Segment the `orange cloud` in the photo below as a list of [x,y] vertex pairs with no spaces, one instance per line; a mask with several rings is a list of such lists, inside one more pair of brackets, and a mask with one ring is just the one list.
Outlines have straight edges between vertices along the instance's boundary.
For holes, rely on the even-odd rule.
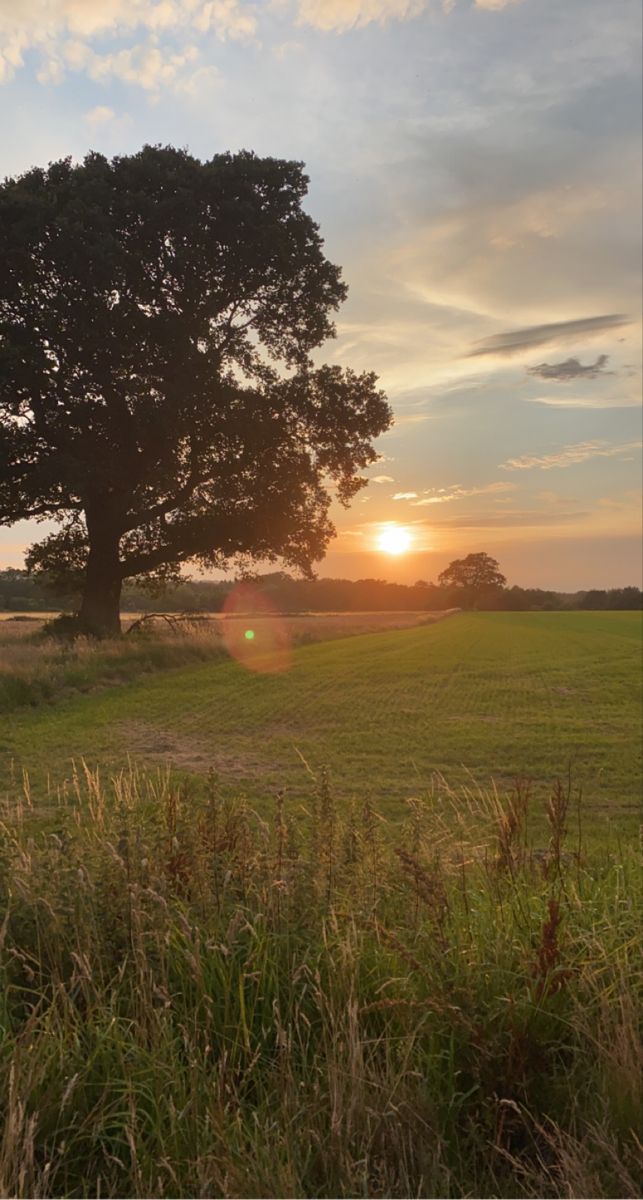
[[599,440],[594,440],[566,446],[559,451],[548,455],[526,455],[510,459],[500,465],[500,469],[509,470],[523,470],[537,468],[547,470],[557,468],[563,468],[578,464],[597,457],[618,457],[641,449],[643,443],[639,441],[633,441],[614,446]]

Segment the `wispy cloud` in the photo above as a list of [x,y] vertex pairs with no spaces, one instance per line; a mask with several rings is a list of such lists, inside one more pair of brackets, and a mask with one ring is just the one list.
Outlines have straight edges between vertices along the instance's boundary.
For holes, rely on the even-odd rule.
[[512,4],[520,3],[523,0],[475,0],[475,6],[482,9],[493,11],[497,11],[505,8]]
[[107,124],[114,120],[115,116],[115,112],[111,107],[104,105],[99,105],[88,111],[84,116],[84,121],[93,128]]
[[482,340],[469,353],[469,357],[492,355],[508,356],[533,347],[590,334],[605,330],[610,330],[629,324],[629,318],[623,314],[606,314],[592,317],[539,325],[497,334]]
[[[428,0],[298,0],[298,21],[325,31],[340,32],[374,23],[384,24],[390,21],[407,21],[419,16],[428,6]],[[522,0],[474,0],[474,7],[490,11],[499,11]],[[455,4],[455,0],[442,0],[443,11],[449,13]]]
[[478,487],[465,488],[459,485],[453,485],[449,488],[433,489],[427,490],[422,497],[414,501],[413,507],[422,507],[431,505],[447,503],[475,496],[506,493],[513,490],[514,485],[503,480]]
[[535,404],[553,408],[588,410],[598,410],[635,408],[640,406],[640,397],[634,393],[630,394],[623,393],[615,395],[595,395],[575,396],[565,395],[530,397],[525,398],[526,403]]
[[529,528],[533,527],[566,525],[590,516],[588,511],[572,511],[546,512],[536,509],[529,510],[516,510],[465,515],[453,517],[431,522],[431,527],[448,529],[469,528],[481,529],[513,527]]
[[642,448],[643,442],[633,441],[614,446],[599,440],[593,440],[566,446],[559,451],[546,455],[525,455],[510,459],[500,465],[500,469],[509,470],[548,469],[563,468],[579,464],[594,458],[609,458],[629,455]]
[[309,24],[321,30],[339,32],[364,26],[374,22],[382,24],[392,20],[405,21],[419,16],[426,7],[427,0],[298,0],[298,22],[304,24]]
[[406,492],[400,492],[396,493],[392,496],[393,501],[397,501],[412,500],[417,499],[419,493],[411,491]]
[[423,423],[431,418],[429,412],[417,412],[415,413],[395,413],[395,420],[392,434],[401,427]]
[[387,483],[394,482],[394,478],[384,474],[380,474],[371,478],[370,483],[382,484]]
[[545,362],[527,368],[527,374],[544,379],[564,382],[577,379],[594,379],[605,373],[605,369],[609,359],[608,354],[600,354],[595,362],[584,365],[576,358],[572,357],[562,362],[550,364]]

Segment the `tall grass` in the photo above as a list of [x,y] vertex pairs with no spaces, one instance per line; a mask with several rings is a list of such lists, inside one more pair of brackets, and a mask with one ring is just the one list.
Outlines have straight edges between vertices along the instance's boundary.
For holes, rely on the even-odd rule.
[[20,1196],[636,1196],[640,1187],[641,1055],[637,1016],[640,1011],[640,858],[634,848],[585,860],[582,844],[564,840],[568,811],[553,791],[550,846],[532,848],[525,830],[529,798],[523,786],[507,797],[472,790],[455,794],[440,780],[431,796],[410,801],[404,826],[388,827],[368,801],[340,815],[327,775],[314,782],[306,811],[278,793],[271,822],[264,822],[244,804],[222,802],[212,784],[200,797],[165,774],[123,773],[108,781],[82,767],[69,788],[57,797],[44,823],[32,810],[28,781],[5,801],[0,830],[2,1010],[0,1192]]
[[139,676],[157,671],[223,657],[224,652],[217,622],[204,622],[188,626],[183,630],[157,628],[141,634],[98,641],[78,637],[72,642],[65,642],[40,632],[34,634],[8,627],[8,622],[0,622],[0,713],[56,700],[66,693],[82,692],[129,682]]

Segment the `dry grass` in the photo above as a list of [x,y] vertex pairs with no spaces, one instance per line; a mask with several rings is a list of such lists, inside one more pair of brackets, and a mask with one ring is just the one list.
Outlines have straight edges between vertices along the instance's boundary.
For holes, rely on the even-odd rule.
[[224,656],[224,652],[218,626],[211,624],[188,627],[183,631],[160,628],[148,634],[95,641],[81,637],[69,644],[44,635],[35,623],[3,623],[0,627],[0,711],[8,711],[26,705],[32,705],[57,699],[63,694],[129,682],[142,674]]
[[[292,811],[281,793],[273,797],[273,819],[264,822],[245,805],[223,802],[213,783],[201,798],[165,774],[126,772],[105,781],[80,765],[72,782],[56,797],[45,829],[33,810],[28,780],[5,799],[0,832],[2,1014],[0,1192],[17,1196],[637,1196],[641,1185],[640,960],[638,940],[642,876],[638,851],[586,856],[582,843],[569,847],[560,822],[546,851],[529,845],[524,785],[505,795],[476,788],[455,792],[438,779],[431,797],[410,801],[404,826],[390,827],[368,803],[341,814],[325,772],[312,778],[307,809]],[[553,786],[551,811],[558,822],[560,788]]]

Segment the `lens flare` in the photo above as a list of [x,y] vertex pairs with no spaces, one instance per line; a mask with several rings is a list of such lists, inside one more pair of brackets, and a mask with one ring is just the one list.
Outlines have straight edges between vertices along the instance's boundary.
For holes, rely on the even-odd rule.
[[[249,670],[260,673],[277,673],[289,669],[291,658],[291,640],[286,622],[270,599],[251,583],[240,583],[228,595],[224,603],[221,624],[224,643],[229,654]],[[248,622],[249,617],[253,620],[250,626]]]

